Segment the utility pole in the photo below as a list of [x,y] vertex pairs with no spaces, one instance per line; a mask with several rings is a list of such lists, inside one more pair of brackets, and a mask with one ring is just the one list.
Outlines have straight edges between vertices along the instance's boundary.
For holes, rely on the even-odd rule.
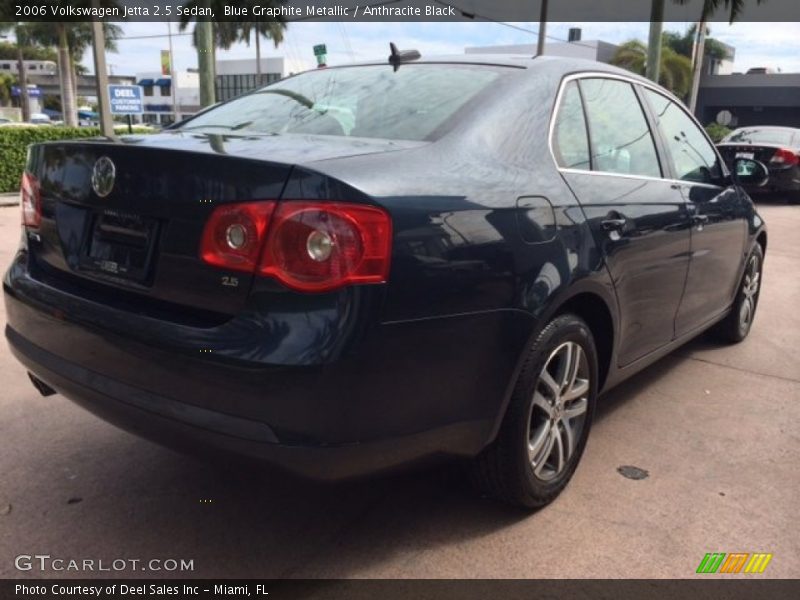
[[99,21],[92,21],[92,27],[94,66],[97,90],[98,108],[100,116],[100,121],[101,133],[107,137],[114,137],[113,123],[110,111],[108,93],[108,79],[105,52],[105,37],[103,27],[103,23]]
[[548,0],[541,0],[540,14],[536,56],[542,56],[545,52],[546,28],[547,22]]
[[651,15],[648,45],[648,52],[645,76],[652,81],[658,83],[660,74],[662,43],[662,37],[664,10],[665,0],[652,0],[651,9]]
[[206,107],[215,103],[215,71],[213,45],[214,45],[212,23],[209,21],[197,21],[196,26],[196,37],[198,57],[198,61],[200,102],[201,106]]
[[175,122],[179,121],[180,119],[178,111],[178,104],[177,100],[178,94],[178,85],[174,64],[173,42],[172,38],[171,21],[167,21],[169,46],[169,72],[171,83],[172,106]]
[[696,42],[693,61],[693,74],[688,106],[691,112],[694,114],[696,107],[700,81],[703,69],[705,50],[706,28],[706,22],[705,18],[697,24]]

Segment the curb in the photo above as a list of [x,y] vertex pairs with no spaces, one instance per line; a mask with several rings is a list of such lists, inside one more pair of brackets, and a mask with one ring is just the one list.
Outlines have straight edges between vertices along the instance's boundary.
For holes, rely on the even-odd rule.
[[18,193],[0,193],[0,207],[17,206],[19,205],[19,197]]

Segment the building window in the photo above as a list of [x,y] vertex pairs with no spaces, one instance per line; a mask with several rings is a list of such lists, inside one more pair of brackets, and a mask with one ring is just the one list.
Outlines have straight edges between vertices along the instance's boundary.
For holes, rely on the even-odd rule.
[[154,86],[151,85],[147,86],[143,86],[144,94],[146,96],[152,96],[154,95],[153,91],[153,87]]

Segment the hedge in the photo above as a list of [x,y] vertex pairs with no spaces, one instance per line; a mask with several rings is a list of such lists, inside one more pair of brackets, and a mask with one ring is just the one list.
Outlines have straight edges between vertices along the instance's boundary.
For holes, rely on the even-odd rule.
[[708,124],[705,128],[707,133],[714,143],[718,143],[727,135],[732,131],[732,129],[714,122]]
[[[2,126],[0,130],[0,192],[13,192],[18,190],[21,177],[27,153],[27,148],[30,144],[49,141],[92,137],[100,135],[100,129],[96,127],[29,126]],[[152,129],[144,127],[133,127],[133,133],[154,133]],[[118,133],[127,133],[127,126],[115,127]]]

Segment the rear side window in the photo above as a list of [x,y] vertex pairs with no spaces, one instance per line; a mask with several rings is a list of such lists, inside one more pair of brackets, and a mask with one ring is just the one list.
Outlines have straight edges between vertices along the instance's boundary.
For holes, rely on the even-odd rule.
[[674,102],[662,95],[646,88],[645,93],[655,113],[660,131],[668,149],[676,179],[704,183],[711,183],[719,178],[722,172],[717,154],[712,145],[694,121]]
[[787,146],[793,145],[793,131],[770,129],[739,129],[730,134],[724,141],[733,143],[756,144],[765,144]]
[[513,69],[475,65],[434,64],[404,65],[396,71],[389,65],[318,69],[276,83],[213,109],[188,122],[181,130],[201,129],[269,134],[308,134],[420,141],[427,139],[471,99]]
[[653,138],[644,113],[631,84],[619,80],[599,78],[580,79],[591,138],[593,170],[614,173],[654,177],[661,177],[661,172]]
[[586,123],[579,90],[575,81],[566,84],[554,127],[553,148],[558,165],[563,168],[567,168],[589,170],[591,166],[589,146]]

